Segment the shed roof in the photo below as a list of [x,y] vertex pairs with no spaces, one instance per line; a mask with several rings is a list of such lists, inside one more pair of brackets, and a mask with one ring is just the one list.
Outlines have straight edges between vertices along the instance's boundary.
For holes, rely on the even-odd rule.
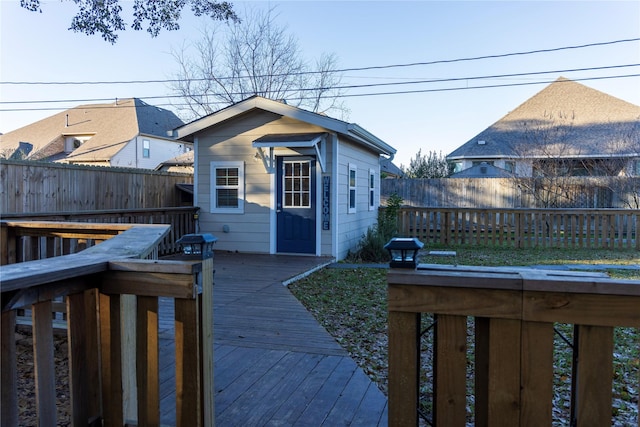
[[396,153],[395,149],[383,141],[355,123],[349,123],[320,114],[308,111],[298,107],[288,105],[282,102],[268,99],[256,95],[194,121],[176,129],[177,138],[190,140],[201,131],[225,122],[247,112],[258,109],[310,123],[347,137],[357,143],[366,146],[380,154],[392,156]]

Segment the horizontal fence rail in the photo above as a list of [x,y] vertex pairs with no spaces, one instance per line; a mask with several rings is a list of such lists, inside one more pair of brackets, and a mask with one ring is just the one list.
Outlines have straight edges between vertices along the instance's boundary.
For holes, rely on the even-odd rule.
[[[213,374],[212,309],[213,259],[199,261],[157,260],[158,245],[169,232],[170,225],[143,225],[30,222],[2,222],[2,251],[0,273],[2,284],[2,351],[0,365],[2,383],[0,417],[2,427],[24,425],[19,417],[17,384],[16,321],[18,310],[30,309],[32,320],[37,425],[57,425],[55,362],[52,313],[54,301],[63,298],[66,306],[69,361],[70,408],[72,425],[124,426],[125,422],[141,425],[160,425],[159,306],[158,298],[172,298],[174,302],[175,360],[175,419],[178,426],[213,425]],[[18,236],[72,239],[97,242],[93,246],[68,255],[18,262]]]
[[[178,252],[180,248],[176,242],[181,236],[195,232],[199,207],[175,207],[173,208],[158,208],[127,210],[111,210],[76,212],[2,214],[2,219],[6,221],[17,220],[22,221],[33,221],[33,225],[16,226],[12,228],[18,236],[23,237],[19,243],[22,249],[16,262],[28,261],[73,253],[91,246],[113,235],[105,234],[118,229],[115,224],[167,224],[172,227],[157,246],[158,256],[169,255]],[[88,235],[83,238],[74,237],[72,233],[65,233],[62,224],[57,231],[54,227],[46,231],[35,223],[39,221],[98,223],[101,224],[108,223],[114,226],[102,236],[93,236],[89,230],[94,227],[90,225],[76,227],[81,233]],[[37,235],[30,235],[29,228],[41,228]]]
[[640,240],[637,235],[640,224],[640,210],[635,209],[485,209],[463,208],[425,208],[401,207],[398,216],[398,234],[404,237],[415,237],[427,244],[504,246],[520,248],[547,247],[579,248],[640,249]]
[[[612,426],[612,387],[614,380],[613,327],[640,328],[640,281],[608,279],[597,273],[561,272],[505,267],[501,268],[460,266],[455,267],[422,264],[415,270],[391,269],[388,275],[389,345],[389,426],[418,426],[421,358],[421,314],[426,313],[433,315],[433,372],[428,385],[433,390],[430,422],[437,426],[466,426],[469,398],[474,408],[474,421],[476,426],[551,426],[553,422],[554,376],[554,322],[574,325],[573,348],[574,358],[571,382],[571,417],[564,425],[585,426]],[[472,397],[468,397],[467,369],[470,364],[474,365]],[[472,318],[475,331],[471,336],[467,326],[467,318]],[[640,389],[640,378],[636,375],[630,389]],[[469,338],[473,342],[474,352],[469,354]]]

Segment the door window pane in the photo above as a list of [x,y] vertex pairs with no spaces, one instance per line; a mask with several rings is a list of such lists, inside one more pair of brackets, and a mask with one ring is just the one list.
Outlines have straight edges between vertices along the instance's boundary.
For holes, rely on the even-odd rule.
[[311,173],[310,160],[303,160],[299,161],[284,161],[284,174],[283,178],[284,182],[283,206],[287,208],[307,208],[311,207],[310,198]]

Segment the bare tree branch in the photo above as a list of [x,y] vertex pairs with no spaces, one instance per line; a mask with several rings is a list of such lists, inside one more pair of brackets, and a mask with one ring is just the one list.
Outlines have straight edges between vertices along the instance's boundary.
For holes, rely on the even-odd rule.
[[289,103],[315,112],[338,113],[343,119],[348,111],[337,99],[341,93],[334,88],[341,82],[341,74],[335,71],[337,67],[337,58],[331,54],[324,54],[316,61],[314,69],[307,65],[296,38],[288,33],[286,27],[277,25],[275,9],[271,8],[265,11],[251,10],[242,22],[229,25],[224,32],[207,29],[203,30],[201,39],[190,46],[182,46],[181,51],[173,50],[172,54],[179,67],[173,78],[179,81],[171,85],[171,89],[182,98],[183,105],[176,105],[180,112],[193,118],[208,114],[221,108],[240,101],[252,95],[259,95],[270,99],[285,100]]

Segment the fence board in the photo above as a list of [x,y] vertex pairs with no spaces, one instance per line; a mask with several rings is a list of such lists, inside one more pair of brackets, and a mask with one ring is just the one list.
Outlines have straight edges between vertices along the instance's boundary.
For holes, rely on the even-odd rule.
[[640,215],[640,210],[624,209],[523,209],[425,208],[401,207],[398,213],[398,225],[399,235],[403,237],[415,237],[427,244],[436,243],[443,245],[459,244],[476,245],[505,245],[520,248],[547,247],[570,248],[578,247],[620,249],[640,249],[640,241],[637,237]]
[[17,161],[1,159],[0,164],[0,213],[19,213],[130,209],[173,207],[181,205],[181,192],[177,189],[176,184],[193,183],[193,176],[189,174],[180,174],[138,169],[108,168],[27,161]]
[[568,196],[559,201],[560,206],[547,206],[537,205],[533,196],[524,192],[518,180],[511,178],[451,178],[429,179],[381,179],[381,203],[385,204],[389,196],[393,194],[399,195],[405,204],[411,206],[420,206],[441,207],[454,206],[458,207],[517,208],[555,207],[562,208],[640,208],[637,192],[640,187],[640,177],[573,177],[567,179],[562,191]]

